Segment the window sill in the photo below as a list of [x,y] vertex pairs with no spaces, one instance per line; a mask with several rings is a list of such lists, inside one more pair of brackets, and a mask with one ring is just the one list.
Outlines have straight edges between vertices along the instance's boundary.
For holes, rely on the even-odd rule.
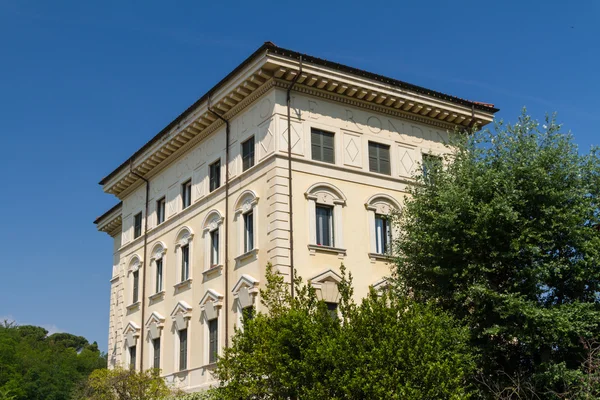
[[235,260],[239,262],[252,257],[256,257],[256,256],[258,252],[258,248],[255,248],[242,254],[236,257],[235,256]]
[[178,291],[191,287],[192,279],[190,278],[186,280],[181,282],[174,285],[174,288]]
[[311,255],[313,255],[317,252],[321,252],[325,253],[336,254],[341,258],[345,257],[346,255],[347,250],[345,249],[319,245],[310,244],[308,247],[309,250]]
[[136,302],[131,304],[127,306],[126,307],[127,311],[130,312],[139,310],[141,303],[142,302],[138,301]]
[[155,302],[153,301],[158,301],[163,299],[165,295],[165,291],[163,290],[161,291],[156,293],[150,296],[149,295],[149,300]]
[[392,260],[392,258],[390,255],[378,253],[368,253],[368,255],[371,261],[374,262],[378,260],[380,261],[384,261],[388,262]]
[[210,268],[202,272],[205,277],[208,277],[214,274],[220,273],[223,267],[222,263],[217,265],[211,266]]
[[217,364],[216,362],[212,362],[214,363],[209,363],[202,366],[203,369],[214,370],[216,368]]

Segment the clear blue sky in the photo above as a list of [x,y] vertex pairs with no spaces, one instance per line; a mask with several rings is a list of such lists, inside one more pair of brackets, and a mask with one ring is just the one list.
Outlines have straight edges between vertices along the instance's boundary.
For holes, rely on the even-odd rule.
[[572,130],[583,151],[598,143],[600,73],[600,4],[597,0],[567,1],[514,1],[344,2],[306,1],[286,2],[112,1],[55,1],[0,0],[0,127],[1,149],[0,242],[3,246],[0,273],[0,316],[85,336],[106,351],[112,252],[110,236],[97,232],[92,221],[117,201],[103,192],[98,182],[268,39],[282,46],[465,98],[497,104],[501,111],[497,117],[514,121],[523,106],[541,120],[546,112],[557,111],[566,128]]

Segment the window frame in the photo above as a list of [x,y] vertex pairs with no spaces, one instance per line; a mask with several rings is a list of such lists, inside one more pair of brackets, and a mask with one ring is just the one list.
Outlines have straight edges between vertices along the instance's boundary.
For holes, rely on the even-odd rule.
[[[310,135],[310,142],[311,160],[325,163],[330,164],[336,164],[336,133],[319,128],[315,127],[311,127]],[[324,149],[326,148],[324,141],[326,137],[331,137],[331,149],[332,157],[331,161],[327,160],[326,159],[325,153]],[[314,154],[315,146],[319,147],[319,154]],[[315,143],[314,139],[317,135],[319,138],[319,143]]]
[[136,304],[140,301],[139,296],[139,269],[132,271],[132,304]]
[[220,265],[220,233],[218,228],[209,232],[209,243],[210,247],[209,264],[209,268],[213,268]]
[[133,234],[135,240],[136,239],[142,236],[143,212],[141,211],[134,215],[134,230]]
[[182,210],[184,210],[191,206],[192,188],[192,179],[188,179],[182,183],[181,186],[181,198]]
[[216,362],[218,358],[218,354],[219,330],[218,322],[219,318],[217,317],[207,321],[208,327],[207,325],[208,331],[208,361],[210,365]]
[[190,279],[190,245],[191,244],[187,243],[180,246],[180,282],[184,282]]
[[166,196],[162,197],[156,201],[156,224],[157,226],[165,222],[166,218]]
[[[388,216],[383,214],[375,213],[375,253],[379,254],[384,255],[388,254],[392,242],[391,229]],[[379,226],[378,221],[381,221],[381,234],[379,231]]]
[[155,293],[161,293],[164,289],[164,266],[163,257],[162,257],[155,259]]
[[178,330],[179,348],[178,367],[179,367],[178,371],[184,371],[188,369],[188,352],[189,342],[188,327]]
[[247,212],[242,214],[244,227],[244,253],[250,252],[250,251],[254,250],[255,246],[255,241],[254,218],[254,212],[252,208]]
[[129,358],[129,368],[135,370],[137,369],[137,344],[133,344],[135,345],[129,346],[128,356]]
[[[329,205],[321,204],[317,203],[315,207],[315,223],[316,221],[315,229],[316,239],[315,243],[317,246],[334,247],[335,239],[334,218],[334,214],[335,210],[333,206]],[[324,226],[319,223],[323,220],[324,215],[327,219],[327,232],[323,231]],[[320,215],[319,210],[327,211],[325,213]]]
[[[243,172],[247,171],[255,165],[255,147],[256,149],[255,137],[256,136],[252,135],[243,142],[241,144],[242,171]],[[245,150],[249,151],[245,154]],[[249,160],[248,163],[245,161]]]
[[219,158],[209,165],[209,193],[214,191],[221,187],[222,183],[221,182],[221,159]]
[[156,338],[152,339],[153,353],[153,368],[158,369],[160,369],[161,356],[160,351],[161,353],[161,337],[159,336]]
[[[391,145],[383,143],[374,141],[368,141],[368,151],[369,171],[372,172],[386,175],[391,176],[391,172],[392,168],[391,163]],[[387,151],[387,168],[384,172],[382,165],[382,162],[386,161],[382,157],[382,152]],[[374,159],[375,165],[372,164],[373,157],[371,155],[371,148],[376,149],[376,155]]]

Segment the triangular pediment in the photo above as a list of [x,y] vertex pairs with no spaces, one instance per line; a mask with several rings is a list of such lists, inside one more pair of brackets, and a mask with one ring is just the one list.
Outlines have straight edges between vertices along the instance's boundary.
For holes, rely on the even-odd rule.
[[257,287],[259,283],[259,281],[253,277],[249,275],[245,274],[243,274],[235,285],[233,289],[232,290],[233,293],[238,293],[241,288],[246,287],[251,289]]
[[317,283],[322,283],[330,281],[332,282],[339,283],[342,279],[341,275],[338,274],[338,273],[331,269],[328,269],[323,271],[309,279],[310,282],[314,284]]
[[216,291],[212,289],[208,289],[201,300],[199,304],[202,306],[203,305],[210,301],[215,302],[215,303],[220,302],[223,298],[224,296]]
[[191,312],[192,308],[187,302],[183,301],[179,301],[171,313],[171,317],[175,317],[178,314],[187,314]]
[[138,334],[140,330],[140,327],[135,323],[131,321],[126,325],[126,326],[123,332],[126,336],[129,333]]
[[159,313],[155,311],[156,312],[152,312],[145,325],[148,326],[149,326],[153,323],[160,325],[164,323],[165,319],[166,318]]

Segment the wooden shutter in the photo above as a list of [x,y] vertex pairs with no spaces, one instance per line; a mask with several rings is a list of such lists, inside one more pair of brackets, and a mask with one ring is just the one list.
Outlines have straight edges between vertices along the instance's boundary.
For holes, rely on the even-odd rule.
[[153,340],[153,367],[157,369],[160,368],[160,337]]
[[368,148],[369,166],[369,170],[373,172],[378,172],[377,152],[377,148],[375,143],[369,141]]
[[209,363],[213,363],[216,362],[218,351],[218,319],[213,319],[209,321]]
[[187,329],[184,329],[179,331],[180,344],[179,367],[180,370],[184,370],[187,369]]
[[380,173],[391,175],[390,158],[390,147],[385,145],[380,144],[379,147],[379,159]]
[[133,274],[133,303],[135,303],[138,301],[138,297],[139,275],[139,271],[134,271]]

